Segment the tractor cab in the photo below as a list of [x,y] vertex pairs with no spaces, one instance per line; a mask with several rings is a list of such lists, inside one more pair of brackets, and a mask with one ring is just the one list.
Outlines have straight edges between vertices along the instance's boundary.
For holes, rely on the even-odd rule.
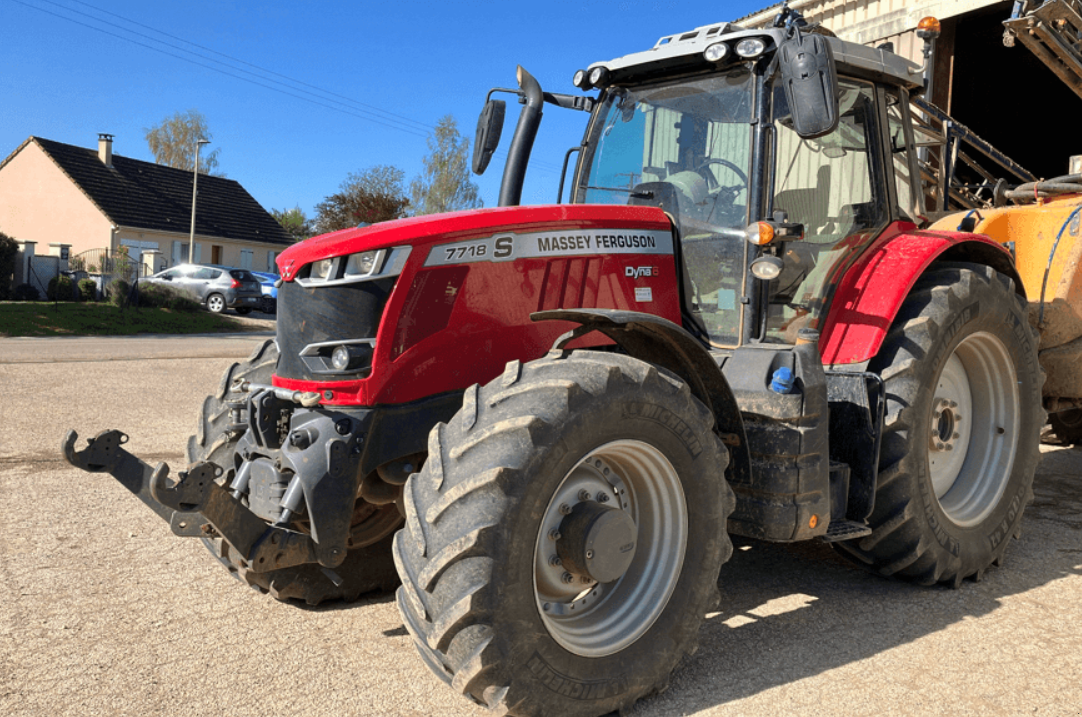
[[[678,261],[681,265],[684,327],[714,347],[729,348],[753,342],[794,344],[800,329],[820,330],[838,280],[862,251],[896,221],[918,223],[922,200],[909,117],[909,92],[919,88],[920,70],[889,51],[844,43],[821,29],[802,26],[798,14],[787,11],[767,30],[748,30],[726,22],[659,39],[653,48],[592,66],[575,74],[576,87],[601,90],[596,102],[578,104],[592,109],[571,187],[571,203],[655,205],[669,213],[678,236]],[[545,94],[546,99],[568,107],[568,97]]]
[[[885,51],[852,46],[830,37],[785,30],[749,31],[723,23],[660,40],[653,50],[593,66],[585,74],[602,91],[585,139],[571,194],[572,202],[654,204],[671,215],[678,233],[684,271],[685,325],[716,347],[733,347],[752,341],[794,344],[800,328],[820,329],[836,281],[863,249],[895,221],[917,222],[922,209],[908,116],[908,92],[917,87],[909,63]],[[829,94],[801,95],[786,67],[786,55],[805,54],[828,75],[816,78]],[[810,121],[799,112],[818,102]]]

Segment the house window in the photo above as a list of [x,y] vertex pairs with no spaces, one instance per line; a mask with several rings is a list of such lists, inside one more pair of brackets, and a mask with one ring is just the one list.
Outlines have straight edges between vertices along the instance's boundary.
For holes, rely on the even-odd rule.
[[273,273],[277,273],[276,260],[279,253],[271,250],[267,251],[267,264],[266,271]]
[[212,245],[212,249],[211,254],[212,254],[211,261],[212,264],[220,265],[223,263],[222,259],[223,247],[220,245]]
[[253,251],[249,249],[241,249],[241,261],[240,268],[251,270],[252,266],[253,256]]

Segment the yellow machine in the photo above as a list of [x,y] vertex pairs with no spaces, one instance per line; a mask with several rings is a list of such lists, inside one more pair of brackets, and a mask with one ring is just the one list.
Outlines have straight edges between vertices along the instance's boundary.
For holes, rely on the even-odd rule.
[[965,229],[988,236],[1012,249],[1029,303],[1030,322],[1040,330],[1040,363],[1046,374],[1043,392],[1045,405],[1055,435],[1064,443],[1082,443],[1082,268],[1082,174],[1073,174],[1043,182],[1024,184],[1005,195],[1016,204],[951,214],[932,224],[931,229]]

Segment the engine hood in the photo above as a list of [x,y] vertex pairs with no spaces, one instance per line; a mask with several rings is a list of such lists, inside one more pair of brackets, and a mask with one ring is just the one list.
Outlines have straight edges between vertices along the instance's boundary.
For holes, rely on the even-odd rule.
[[290,247],[278,257],[277,264],[283,280],[292,281],[302,267],[315,261],[360,252],[409,245],[427,256],[426,248],[451,241],[485,237],[504,232],[531,232],[603,227],[669,230],[672,224],[663,211],[655,207],[563,204],[559,205],[521,206],[474,210],[416,217],[386,222],[360,228],[347,229],[315,237]]

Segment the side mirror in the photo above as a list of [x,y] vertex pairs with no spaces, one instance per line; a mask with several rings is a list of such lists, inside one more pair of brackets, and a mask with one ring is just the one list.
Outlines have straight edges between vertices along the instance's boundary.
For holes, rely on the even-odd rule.
[[836,129],[839,119],[839,102],[837,90],[837,76],[834,58],[827,38],[818,34],[805,34],[797,32],[793,37],[781,43],[777,54],[785,96],[791,112],[795,132],[803,139],[811,139],[831,133]]
[[472,162],[472,169],[475,174],[480,175],[486,170],[497,147],[501,137],[505,114],[506,104],[503,100],[494,100],[490,99],[486,103],[479,117],[476,132]]

